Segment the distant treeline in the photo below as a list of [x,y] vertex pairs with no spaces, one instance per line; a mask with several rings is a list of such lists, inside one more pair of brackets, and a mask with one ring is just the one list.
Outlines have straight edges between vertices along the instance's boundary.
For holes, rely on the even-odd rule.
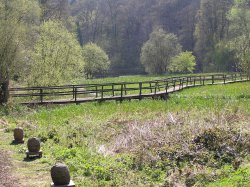
[[[178,38],[180,43],[183,47],[183,51],[193,51],[197,59],[196,72],[209,71],[233,71],[237,70],[237,63],[238,59],[235,58],[234,52],[225,45],[225,41],[229,41],[234,34],[230,30],[230,24],[234,24],[229,15],[232,7],[240,7],[242,3],[248,6],[244,8],[249,9],[249,0],[234,1],[232,0],[40,0],[43,7],[43,19],[61,19],[72,30],[76,29],[79,42],[83,45],[89,42],[97,43],[100,46],[107,52],[111,60],[111,72],[121,74],[135,74],[144,72],[144,69],[140,62],[140,54],[143,43],[147,41],[154,28],[159,26],[169,33],[174,33]],[[250,20],[248,12],[245,18],[248,19],[248,25]]]

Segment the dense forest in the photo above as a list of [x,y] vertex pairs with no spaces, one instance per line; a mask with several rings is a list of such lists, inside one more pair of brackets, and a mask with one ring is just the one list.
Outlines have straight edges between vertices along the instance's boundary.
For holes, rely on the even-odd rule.
[[[176,60],[188,58],[193,60],[195,55],[195,62],[190,63],[196,67],[190,69],[199,72],[220,72],[249,70],[249,58],[250,44],[249,40],[250,18],[250,0],[244,0],[112,0],[19,0],[0,0],[0,44],[1,82],[10,78],[21,78],[31,84],[47,85],[47,81],[41,81],[41,77],[50,80],[50,84],[57,84],[63,79],[69,80],[72,74],[89,77],[107,74],[112,75],[140,74],[146,72],[155,74],[168,72],[167,64],[171,61],[170,57],[178,55],[181,51],[188,53],[179,56]],[[164,64],[158,64],[158,69],[152,70],[151,65],[164,60]],[[86,48],[84,53],[86,57],[82,57],[82,48]],[[173,66],[177,71],[179,66]],[[75,69],[82,71],[76,73]]]
[[[90,42],[98,43],[109,54],[112,64],[111,68],[115,73],[122,74],[127,74],[144,72],[144,68],[140,65],[140,53],[143,43],[148,40],[150,34],[154,28],[159,27],[170,33],[174,33],[178,38],[180,43],[183,47],[183,51],[193,51],[197,58],[198,62],[197,71],[233,71],[238,70],[235,57],[232,51],[222,43],[231,39],[234,34],[232,30],[236,25],[231,28],[230,24],[237,24],[241,29],[244,21],[248,27],[246,33],[249,28],[249,5],[250,1],[242,1],[224,0],[94,0],[74,0],[64,4],[61,2],[60,6],[53,4],[57,7],[62,7],[58,11],[58,15],[55,15],[53,5],[49,5],[49,1],[43,2],[47,10],[44,19],[48,19],[52,17],[57,17],[57,19],[68,19],[74,17],[76,26],[78,39],[81,45]],[[239,8],[242,13],[238,18],[230,18],[230,12],[233,8]],[[232,19],[241,19],[241,23],[234,23]],[[241,10],[241,8],[248,10],[248,13]],[[239,5],[244,3],[248,6]],[[246,17],[242,20],[240,16]]]

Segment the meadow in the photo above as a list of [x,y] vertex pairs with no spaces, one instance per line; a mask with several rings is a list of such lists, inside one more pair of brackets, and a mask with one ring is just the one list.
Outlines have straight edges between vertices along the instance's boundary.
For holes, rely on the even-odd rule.
[[[36,171],[48,176],[50,168],[55,162],[64,162],[69,166],[72,177],[78,186],[172,186],[176,185],[197,186],[247,186],[250,182],[249,156],[250,148],[250,82],[225,85],[207,86],[187,89],[171,95],[168,101],[147,99],[140,101],[90,103],[79,105],[52,106],[32,108],[11,104],[1,109],[1,120],[6,122],[1,124],[5,129],[4,133],[1,132],[0,147],[14,151],[14,159],[22,162],[26,149],[26,145],[9,145],[12,138],[12,130],[17,126],[24,127],[26,139],[33,136],[39,137],[42,142],[42,147],[44,154],[43,158],[29,163],[31,171],[36,164]],[[43,185],[48,186],[50,181],[46,181]],[[25,173],[25,168],[18,168]],[[123,78],[122,81],[130,81]],[[154,81],[157,77],[152,77]]]

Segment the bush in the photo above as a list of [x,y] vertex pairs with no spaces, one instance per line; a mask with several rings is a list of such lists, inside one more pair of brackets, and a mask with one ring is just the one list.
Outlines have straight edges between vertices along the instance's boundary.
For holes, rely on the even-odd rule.
[[102,75],[106,74],[110,66],[110,61],[108,56],[102,48],[93,43],[89,43],[83,47],[83,56],[85,63],[84,68],[84,72],[87,78],[91,78],[100,75],[104,76]]
[[192,73],[194,71],[196,64],[196,60],[192,53],[193,52],[191,52],[185,51],[187,52],[183,52],[173,58],[172,59],[170,65],[169,64],[168,69],[170,72],[177,73]]

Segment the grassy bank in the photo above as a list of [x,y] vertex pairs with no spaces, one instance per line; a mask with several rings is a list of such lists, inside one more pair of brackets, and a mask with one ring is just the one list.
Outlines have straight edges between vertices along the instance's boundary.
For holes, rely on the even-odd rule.
[[22,145],[15,146],[9,145],[14,127],[21,126],[25,129],[25,137],[38,136],[43,143],[44,157],[40,160],[36,160],[40,167],[44,166],[48,170],[51,165],[58,161],[65,162],[70,168],[74,181],[80,186],[168,186],[184,184],[188,186],[196,185],[201,186],[238,186],[246,186],[250,183],[249,176],[249,148],[250,128],[249,124],[250,118],[250,84],[248,82],[226,85],[208,86],[190,89],[171,95],[169,101],[153,100],[147,100],[118,103],[112,102],[62,106],[51,106],[32,109],[21,106],[9,106],[1,109],[2,127],[6,129],[4,135],[9,141],[1,141],[0,146],[14,151],[16,155],[15,159],[20,160],[24,155],[26,147]]

